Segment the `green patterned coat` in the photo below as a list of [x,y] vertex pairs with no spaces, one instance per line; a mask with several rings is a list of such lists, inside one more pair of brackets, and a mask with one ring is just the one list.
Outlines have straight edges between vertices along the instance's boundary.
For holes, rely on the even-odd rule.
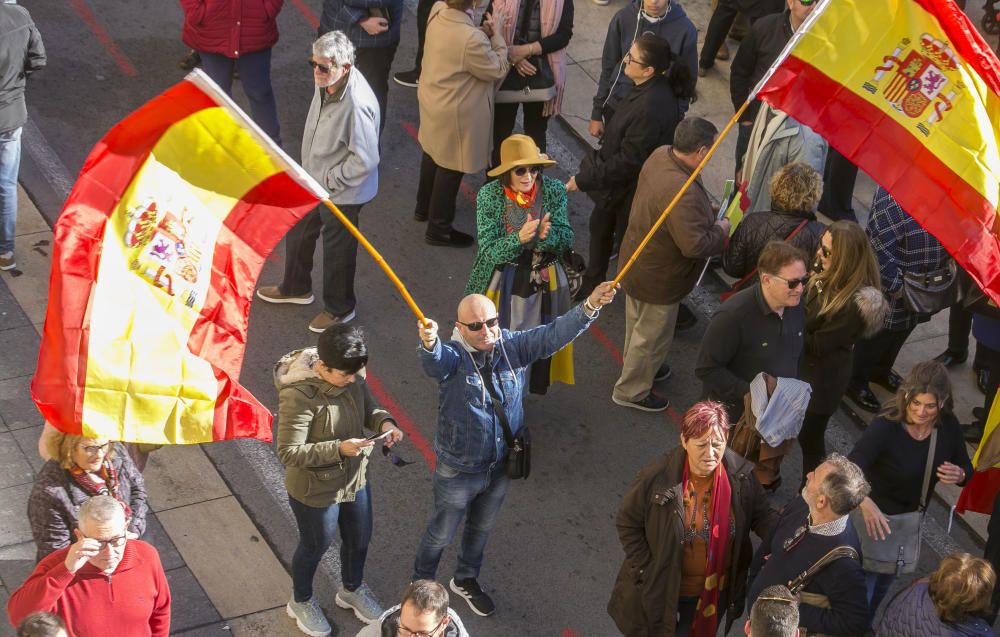
[[[506,197],[501,181],[497,179],[485,184],[477,193],[477,232],[478,250],[464,294],[485,294],[496,266],[515,260],[525,247],[520,242],[517,228],[508,234],[505,226],[504,215],[506,208],[515,204]],[[558,180],[542,175],[542,212],[550,215],[551,227],[546,238],[536,244],[535,249],[559,255],[572,248],[574,235],[567,216],[567,192],[564,184]]]

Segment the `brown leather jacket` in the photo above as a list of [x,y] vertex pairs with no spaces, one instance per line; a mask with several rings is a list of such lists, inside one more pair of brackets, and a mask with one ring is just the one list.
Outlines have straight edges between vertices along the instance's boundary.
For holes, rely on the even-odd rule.
[[[628,637],[673,637],[680,588],[684,530],[681,487],[682,472],[687,455],[682,447],[677,447],[642,469],[624,497],[616,519],[616,525],[626,558],[619,572],[607,609],[621,632]],[[753,475],[753,465],[727,449],[722,462],[732,484],[731,509],[735,524],[735,539],[730,554],[729,587],[722,592],[719,607],[725,610],[729,624],[742,614],[746,591],[746,579],[753,552],[749,536],[751,529],[759,537],[765,537],[774,526],[778,516],[769,506],[763,490]]]

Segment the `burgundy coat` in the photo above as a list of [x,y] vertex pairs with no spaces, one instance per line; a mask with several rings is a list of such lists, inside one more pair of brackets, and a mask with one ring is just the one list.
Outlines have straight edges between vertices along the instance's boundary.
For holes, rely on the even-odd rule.
[[197,51],[224,55],[231,58],[271,48],[278,40],[276,18],[282,7],[284,0],[180,0],[185,16],[182,35],[183,42]]

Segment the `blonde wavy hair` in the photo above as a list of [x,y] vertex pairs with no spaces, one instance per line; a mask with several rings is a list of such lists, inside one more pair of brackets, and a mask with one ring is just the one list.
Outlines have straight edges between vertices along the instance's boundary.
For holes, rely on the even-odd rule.
[[855,293],[860,289],[867,286],[881,289],[880,275],[877,261],[865,232],[859,224],[850,221],[841,220],[833,223],[825,231],[818,245],[818,249],[822,249],[823,236],[830,235],[832,243],[829,267],[815,274],[810,278],[809,287],[817,293],[820,303],[819,316],[834,314],[850,303]]
[[[46,442],[46,447],[48,452],[52,459],[59,463],[61,467],[67,470],[71,469],[76,466],[73,456],[74,449],[84,440],[92,440],[92,437],[59,432],[50,436]],[[115,446],[112,444],[104,458],[108,460],[113,458]]]
[[782,167],[771,179],[769,185],[769,191],[773,206],[777,209],[789,212],[813,212],[817,209],[823,190],[823,177],[813,168],[804,162],[792,162]]
[[963,552],[958,552],[944,558],[937,569],[928,578],[928,590],[930,598],[942,622],[949,623],[959,623],[971,616],[986,616],[990,611],[993,591],[996,581],[996,574],[988,561]]

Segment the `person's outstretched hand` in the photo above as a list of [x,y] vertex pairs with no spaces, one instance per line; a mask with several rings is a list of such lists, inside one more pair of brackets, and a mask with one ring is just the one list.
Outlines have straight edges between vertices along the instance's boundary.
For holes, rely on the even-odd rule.
[[426,350],[432,350],[437,340],[439,327],[432,319],[426,319],[427,323],[426,325],[422,322],[418,320],[418,336]]
[[598,284],[590,295],[587,300],[591,306],[599,309],[604,306],[612,302],[615,296],[617,287],[613,281],[608,281]]

